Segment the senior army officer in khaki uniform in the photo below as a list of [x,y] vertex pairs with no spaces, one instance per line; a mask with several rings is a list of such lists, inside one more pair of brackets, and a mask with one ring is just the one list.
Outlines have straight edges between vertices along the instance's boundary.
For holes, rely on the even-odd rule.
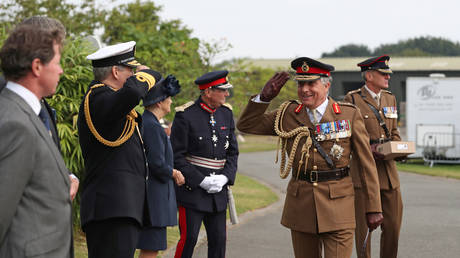
[[327,96],[331,83],[330,73],[335,67],[304,57],[294,59],[291,65],[296,71],[295,79],[298,85],[298,96],[301,102],[295,101],[285,102],[277,111],[265,113],[270,101],[276,96],[289,78],[289,74],[285,72],[276,73],[266,84],[260,94],[252,98],[240,118],[237,127],[241,132],[265,135],[279,135],[282,140],[282,157],[286,152],[289,156],[286,170],[282,159],[282,170],[280,174],[282,178],[287,177],[292,163],[292,176],[289,183],[281,223],[291,229],[291,233],[295,257],[320,257],[324,246],[325,258],[338,257],[351,257],[355,224],[354,197],[353,185],[348,169],[351,151],[358,153],[359,162],[364,171],[360,175],[365,184],[363,191],[366,195],[366,211],[368,226],[372,229],[376,228],[382,221],[378,180],[375,165],[369,145],[369,139],[359,110],[349,103],[338,103]]
[[[376,152],[376,147],[380,144],[389,141],[400,141],[400,136],[397,127],[397,119],[396,98],[387,90],[391,71],[388,65],[389,56],[383,55],[384,56],[375,57],[368,59],[358,64],[361,68],[362,74],[365,84],[362,88],[349,92],[345,97],[345,101],[355,104],[360,110],[364,118],[364,122],[370,138],[371,149],[374,155],[380,184],[380,194],[384,219],[381,227],[382,231],[381,236],[380,257],[390,258],[397,257],[399,235],[401,226],[403,205],[401,195],[399,178],[394,160],[383,160],[382,154]],[[361,169],[357,161],[352,160],[351,171],[353,181],[355,188],[355,209],[357,214],[356,219],[356,245],[358,253],[358,257],[370,257],[370,238],[368,242],[365,255],[361,256],[361,248],[365,239],[367,228],[364,216],[360,216],[365,209],[364,196],[362,189],[362,184],[359,176]]]

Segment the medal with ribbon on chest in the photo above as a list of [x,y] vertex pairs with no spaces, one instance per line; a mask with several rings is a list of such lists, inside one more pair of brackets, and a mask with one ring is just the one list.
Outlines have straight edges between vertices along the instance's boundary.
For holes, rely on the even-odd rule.
[[397,109],[397,107],[383,107],[383,111],[385,118],[398,118]]

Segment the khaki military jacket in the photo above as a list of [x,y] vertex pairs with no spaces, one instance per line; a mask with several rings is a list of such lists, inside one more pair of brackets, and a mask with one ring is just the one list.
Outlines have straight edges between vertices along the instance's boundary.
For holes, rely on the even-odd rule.
[[[390,118],[391,115],[385,114],[384,109],[393,108],[395,113],[397,105],[395,97],[391,92],[384,90],[381,91],[379,107],[376,102],[364,87],[350,92],[345,96],[344,101],[355,104],[359,108],[364,119],[365,126],[370,138],[374,140],[381,138],[387,138],[384,130],[380,125],[374,113],[368,105],[368,103],[376,108],[380,113],[390,133],[390,137],[392,141],[399,141],[401,140],[397,125],[397,117]],[[399,176],[396,168],[396,164],[394,160],[375,160],[381,189],[385,190],[398,188],[400,184]],[[362,185],[359,175],[363,171],[356,160],[356,162],[352,160],[351,171],[354,185],[359,189]]]
[[[296,151],[292,169],[292,176],[287,188],[287,193],[281,223],[285,226],[294,230],[309,233],[319,233],[354,228],[355,224],[354,192],[351,176],[337,180],[321,182],[314,184],[301,180],[297,180],[295,175],[298,170],[301,149],[305,141],[303,137]],[[368,198],[366,204],[366,212],[381,212],[381,207],[378,180],[375,165],[369,146],[369,139],[359,110],[351,104],[345,103],[338,104],[342,112],[334,113],[332,104],[337,103],[329,97],[329,103],[320,123],[344,120],[350,120],[351,136],[334,140],[326,140],[319,143],[328,154],[335,143],[343,148],[343,152],[340,158],[331,157],[338,169],[348,166],[352,149],[359,154],[357,160],[365,172],[360,174],[362,182],[365,182],[364,192]],[[276,112],[265,113],[269,104],[249,102],[236,125],[241,132],[263,135],[276,135],[274,128]],[[302,126],[307,126],[313,130],[314,127],[308,116],[306,108],[299,108],[299,103],[293,101],[289,105],[281,122],[286,132]],[[322,171],[330,169],[325,160],[312,145],[309,152],[307,171],[315,170]],[[287,145],[287,154],[292,150],[294,138],[289,138]],[[301,173],[306,170],[304,163],[300,168]]]

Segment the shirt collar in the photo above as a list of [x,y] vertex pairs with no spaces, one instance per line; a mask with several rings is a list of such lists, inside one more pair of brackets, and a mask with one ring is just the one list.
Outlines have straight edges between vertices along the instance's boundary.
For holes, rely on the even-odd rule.
[[41,105],[39,100],[35,94],[33,93],[28,89],[21,85],[11,81],[8,81],[6,87],[7,88],[15,93],[21,97],[32,109],[36,115],[38,115],[41,109]]
[[372,97],[373,98],[375,99],[376,97],[380,98],[381,91],[380,90],[378,94],[377,94],[368,88],[366,84],[365,86],[364,86],[367,91],[369,92]]
[[325,112],[328,105],[328,97],[326,97],[325,101],[316,108],[316,111],[320,113],[321,117],[323,116]]

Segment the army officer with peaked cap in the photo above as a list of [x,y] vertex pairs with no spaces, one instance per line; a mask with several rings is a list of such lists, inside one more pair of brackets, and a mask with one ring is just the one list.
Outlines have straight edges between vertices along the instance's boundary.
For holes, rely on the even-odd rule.
[[[387,90],[389,86],[388,82],[390,78],[391,70],[388,63],[390,58],[388,55],[369,58],[358,64],[361,70],[365,85],[359,89],[349,92],[345,97],[344,101],[355,104],[360,110],[364,118],[366,128],[370,137],[371,149],[374,155],[380,184],[380,194],[384,219],[381,226],[380,257],[388,258],[397,257],[399,236],[402,219],[403,206],[401,194],[399,176],[396,167],[395,160],[384,160],[382,155],[375,150],[378,145],[388,141],[399,141],[401,140],[397,124],[397,105],[395,97],[392,93]],[[365,208],[364,195],[362,189],[362,184],[358,175],[361,171],[361,167],[352,160],[351,168],[351,172],[355,188],[356,230],[356,245],[359,257],[370,257],[370,236],[363,256],[361,250],[366,237],[367,227],[364,216],[360,216]]]
[[171,139],[174,155],[174,167],[182,172],[185,178],[186,185],[177,187],[176,192],[179,211],[179,220],[180,238],[176,250],[175,257],[192,257],[202,221],[206,228],[208,243],[208,258],[224,258],[226,247],[226,211],[228,199],[227,194],[227,185],[233,185],[237,169],[238,147],[234,132],[235,128],[231,106],[225,102],[229,94],[228,89],[232,87],[227,78],[228,72],[224,70],[206,73],[195,80],[200,90],[200,96],[196,101],[192,101],[177,108],[172,128]]
[[[85,164],[85,176],[82,186],[80,215],[82,227],[86,234],[89,257],[133,257],[139,234],[142,225],[150,225],[147,207],[146,192],[148,176],[148,170],[140,128],[141,123],[139,114],[133,109],[160,78],[160,74],[141,65],[134,59],[135,41],[123,43],[102,48],[87,57],[92,62],[94,77],[81,103],[78,120],[79,139]],[[133,68],[137,68],[137,72],[133,73]]]
[[[375,228],[382,222],[378,181],[374,161],[370,152],[369,141],[360,112],[352,104],[338,103],[328,96],[328,91],[331,85],[331,73],[334,67],[306,57],[301,57],[292,61],[291,66],[296,71],[295,80],[297,81],[299,101],[286,101],[277,111],[265,113],[270,101],[275,98],[290,76],[287,72],[276,73],[266,84],[259,95],[251,97],[236,126],[241,132],[264,135],[279,135],[282,140],[282,160],[280,176],[285,179],[292,170],[292,175],[288,186],[281,224],[291,229],[292,242],[296,257],[320,257],[323,249],[326,258],[351,256],[355,223],[354,198],[353,186],[348,167],[352,150],[358,153],[359,161],[364,170],[360,177],[366,184],[364,190],[367,198],[366,207],[367,221],[370,228]],[[290,156],[286,166],[285,153]]]

